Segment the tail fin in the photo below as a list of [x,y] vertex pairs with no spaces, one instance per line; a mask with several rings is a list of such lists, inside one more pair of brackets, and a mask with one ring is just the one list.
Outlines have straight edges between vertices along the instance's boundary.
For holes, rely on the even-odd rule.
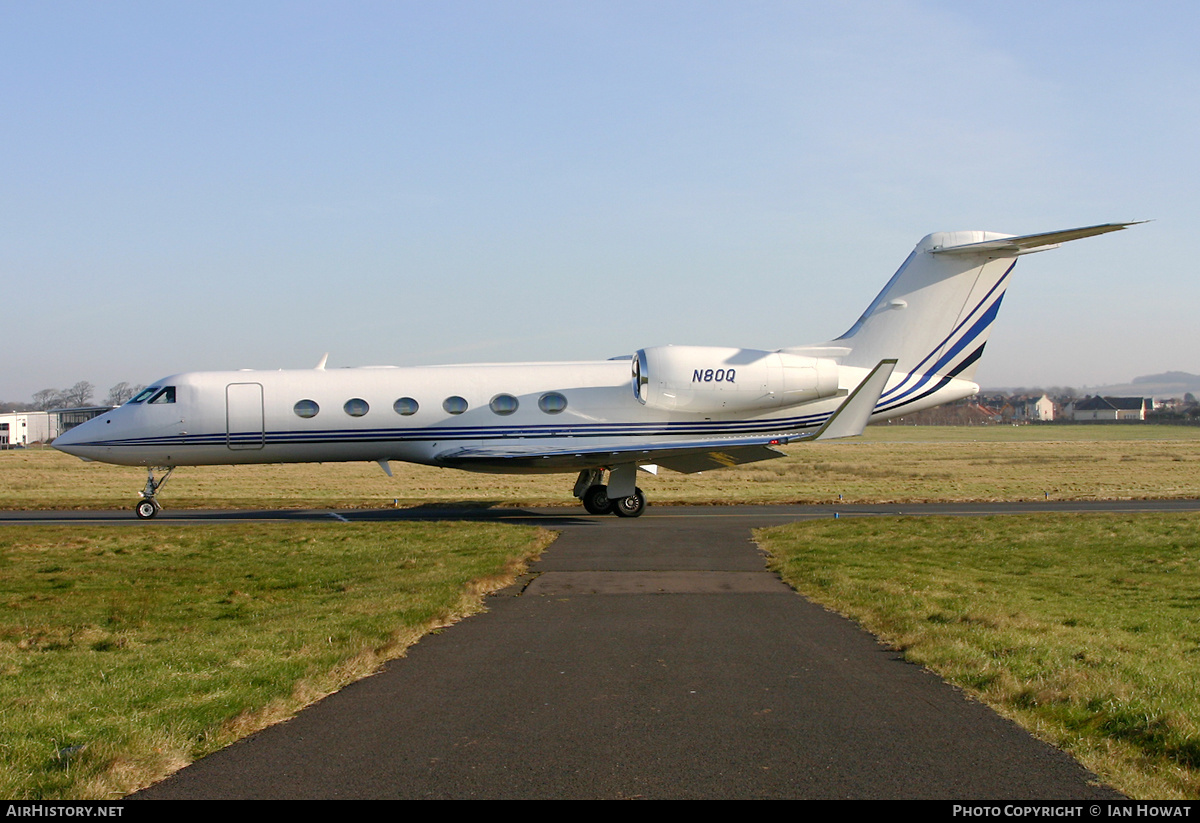
[[850,349],[841,361],[843,365],[872,368],[883,359],[896,359],[895,371],[927,380],[936,376],[971,381],[1018,255],[1055,248],[1063,242],[1119,230],[1135,223],[1114,223],[1035,235],[1013,236],[981,231],[940,232],[928,235],[922,240],[852,328],[828,346]]

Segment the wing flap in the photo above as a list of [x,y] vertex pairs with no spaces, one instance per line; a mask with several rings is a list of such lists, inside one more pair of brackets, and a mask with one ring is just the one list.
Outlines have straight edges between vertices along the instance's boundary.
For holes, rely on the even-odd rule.
[[497,446],[469,447],[440,453],[435,459],[439,465],[476,471],[509,472],[553,472],[585,467],[603,467],[633,463],[653,463],[684,474],[786,456],[772,447],[787,441],[775,436],[737,439],[710,439],[701,441],[667,442],[652,445],[616,446],[600,446],[566,450],[537,450],[533,448],[516,449]]
[[693,473],[783,457],[785,453],[766,445],[751,445],[693,451],[685,454],[658,460],[659,465],[680,473]]

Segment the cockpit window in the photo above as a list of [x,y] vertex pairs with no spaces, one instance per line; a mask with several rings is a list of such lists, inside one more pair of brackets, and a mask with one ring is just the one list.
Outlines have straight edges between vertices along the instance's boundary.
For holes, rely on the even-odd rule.
[[148,401],[151,404],[172,404],[176,402],[176,390],[174,386],[168,386],[163,388]]
[[143,402],[160,390],[161,387],[153,386],[144,389],[128,401],[131,404],[137,404]]

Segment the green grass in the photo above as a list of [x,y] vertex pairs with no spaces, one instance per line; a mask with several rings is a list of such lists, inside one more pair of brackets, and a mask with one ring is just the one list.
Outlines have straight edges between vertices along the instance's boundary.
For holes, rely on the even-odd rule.
[[1200,524],[1199,515],[1046,515],[988,518],[864,518],[806,522],[758,532],[758,540],[770,554],[772,567],[805,596],[851,617],[882,640],[1074,756],[1116,788],[1137,798],[1200,798]]
[[137,528],[6,526],[0,533],[0,755],[0,798],[25,799],[117,797],[146,784],[367,674],[430,631],[481,607],[481,594],[512,578],[550,540],[546,531],[480,524],[315,524],[309,523]]
[[[6,599],[0,629],[0,796],[15,798],[99,798],[119,795],[359,677],[433,627],[479,605],[475,593],[537,551],[545,536],[473,525],[309,524],[190,527],[143,526],[136,530],[7,526],[0,533],[0,593]],[[1074,755],[1113,785],[1136,797],[1200,797],[1197,689],[1200,631],[1196,516],[1045,516],[823,521],[760,534],[785,577],[804,593],[855,618],[887,642]],[[870,427],[863,438],[788,448],[790,458],[695,475],[639,476],[652,503],[886,502],[1199,497],[1200,430],[1189,426]],[[181,468],[161,495],[168,508],[345,508],[427,504],[572,505],[570,475],[497,477],[395,463],[389,479],[373,463]],[[51,450],[0,452],[0,509],[131,507],[145,471],[79,461]]]

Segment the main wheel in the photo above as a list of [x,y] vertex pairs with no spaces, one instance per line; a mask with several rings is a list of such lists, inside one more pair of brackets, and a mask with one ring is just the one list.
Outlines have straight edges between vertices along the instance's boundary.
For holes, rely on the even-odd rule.
[[155,517],[159,510],[158,506],[153,500],[147,499],[143,499],[136,504],[135,508],[135,512],[138,518],[145,519],[149,519]]
[[634,494],[627,497],[614,500],[611,501],[614,513],[618,516],[630,518],[639,516],[644,512],[646,505],[645,496],[640,488],[636,488]]
[[583,495],[582,500],[584,507],[589,513],[601,515],[610,513],[613,509],[613,505],[607,495],[607,487],[604,485],[593,485],[588,488]]

